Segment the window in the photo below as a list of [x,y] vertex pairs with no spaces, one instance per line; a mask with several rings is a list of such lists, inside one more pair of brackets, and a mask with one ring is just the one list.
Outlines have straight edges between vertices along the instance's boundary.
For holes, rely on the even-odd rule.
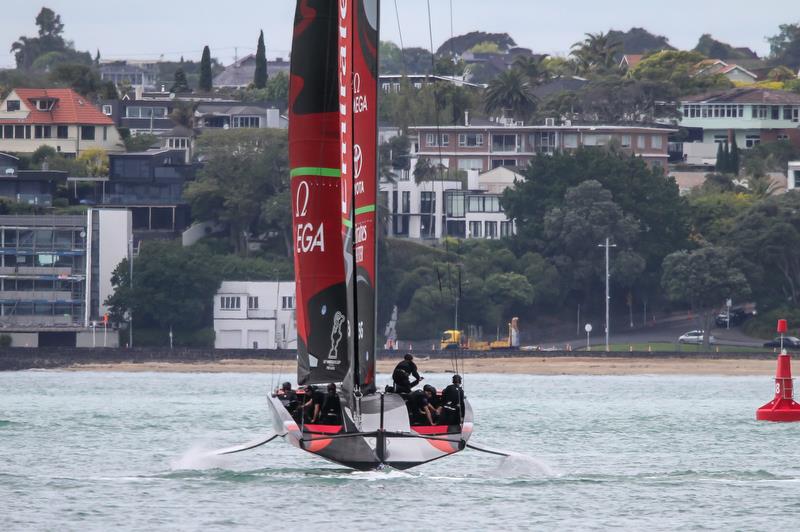
[[47,139],[51,138],[52,134],[52,127],[50,126],[43,126],[43,138]]
[[505,151],[512,152],[517,151],[518,145],[518,136],[515,134],[494,134],[492,137],[492,151]]
[[95,126],[81,126],[81,140],[95,140]]
[[499,196],[495,195],[474,195],[468,197],[468,212],[502,212],[502,209],[500,205]]
[[9,112],[17,111],[21,108],[20,104],[20,100],[7,100],[6,105],[6,110]]
[[459,134],[458,137],[459,147],[472,147],[483,146],[484,142],[483,134],[471,133],[465,134]]
[[461,218],[465,216],[465,194],[462,192],[448,192],[446,196],[446,215],[449,217]]
[[17,125],[19,126],[14,126],[14,138],[20,139],[24,139],[25,137],[25,126]]
[[718,144],[722,144],[727,143],[728,139],[728,135],[722,134],[724,135],[714,135],[714,142]]
[[501,221],[500,224],[500,237],[503,238],[512,236],[512,230],[513,226],[511,221]]
[[485,237],[490,239],[497,238],[497,221],[485,221]]
[[284,310],[291,310],[295,308],[295,298],[292,296],[282,296],[282,304],[281,308]]
[[480,238],[482,235],[482,222],[478,221],[469,221],[469,236],[473,238]]
[[529,136],[529,141],[533,147],[533,149],[539,153],[548,154],[555,152],[556,148],[556,133],[553,131],[541,131],[533,134]]
[[102,111],[104,115],[110,116],[113,114],[113,110],[112,105],[107,105],[107,104],[102,106]]
[[517,165],[517,161],[514,159],[492,159],[492,169],[500,167],[507,167],[511,166],[512,167]]
[[466,238],[466,224],[464,220],[447,220],[446,225],[446,235],[459,238]]
[[637,138],[637,148],[640,149],[645,149],[645,136],[643,135],[638,135]]
[[39,139],[41,139],[43,136],[42,126],[36,125],[38,126],[34,126],[34,138]]
[[659,135],[651,135],[651,147],[654,149],[661,149],[662,147],[662,137]]
[[249,296],[248,299],[248,310],[255,310],[259,309],[259,300],[258,296]]
[[256,116],[234,116],[232,128],[260,128],[260,117]]
[[57,126],[57,138],[60,139],[66,139],[68,138],[69,126]]
[[777,136],[777,140],[780,141],[787,141],[789,140],[789,136],[786,134],[778,134]]
[[404,213],[410,213],[410,191],[403,191],[402,194],[401,212]]
[[240,310],[240,297],[234,296],[222,296],[220,299],[220,310]]
[[760,144],[760,135],[746,135],[745,140],[745,145],[747,148],[751,148],[759,144]]
[[564,148],[578,148],[578,135],[575,133],[565,133],[563,137]]
[[783,109],[783,120],[791,120],[792,118],[792,107],[790,106],[784,106]]
[[426,142],[427,146],[431,147],[435,147],[440,146],[445,147],[449,145],[449,134],[439,134],[437,143],[437,135],[433,133],[427,133],[426,136]]
[[630,148],[631,146],[632,138],[631,140],[631,135],[621,135],[621,146],[624,148]]
[[585,134],[583,140],[583,144],[586,146],[603,146],[607,144],[610,139],[610,136],[606,134]]
[[767,119],[769,111],[770,106],[762,105],[753,105],[751,113],[752,113],[751,117],[754,119]]
[[469,159],[458,159],[458,169],[465,171],[474,170],[483,171],[483,159],[477,158],[471,158]]
[[420,213],[434,213],[436,208],[435,203],[435,197],[434,192],[430,191],[422,191],[420,199]]
[[36,106],[39,111],[48,111],[52,109],[56,101],[52,99],[41,99],[36,101]]
[[779,106],[775,105],[771,106],[771,115],[770,115],[772,120],[779,120],[780,118],[780,113],[781,107]]
[[3,128],[4,134],[3,132],[3,137],[7,139],[10,139],[14,138],[14,126],[10,125],[5,125]]

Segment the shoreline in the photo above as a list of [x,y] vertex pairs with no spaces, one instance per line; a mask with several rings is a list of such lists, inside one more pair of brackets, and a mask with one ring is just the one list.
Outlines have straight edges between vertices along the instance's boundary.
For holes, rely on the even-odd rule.
[[[458,368],[466,373],[526,374],[531,375],[708,375],[733,376],[773,376],[775,371],[775,359],[647,357],[516,357],[460,358]],[[48,371],[144,372],[187,373],[292,373],[296,367],[294,360],[280,359],[230,358],[216,361],[176,362],[159,361],[96,363],[78,363],[59,368],[52,368]],[[416,357],[421,373],[453,373],[451,359]],[[379,360],[377,369],[379,373],[390,373],[400,358]]]

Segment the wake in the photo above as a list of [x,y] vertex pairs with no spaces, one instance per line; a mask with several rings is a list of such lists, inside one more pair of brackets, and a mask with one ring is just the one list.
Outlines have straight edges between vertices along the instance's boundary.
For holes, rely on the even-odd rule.
[[195,445],[182,454],[180,457],[173,459],[170,463],[170,467],[172,471],[187,470],[227,469],[229,469],[234,461],[232,457],[216,454],[215,451],[210,449],[204,445]]

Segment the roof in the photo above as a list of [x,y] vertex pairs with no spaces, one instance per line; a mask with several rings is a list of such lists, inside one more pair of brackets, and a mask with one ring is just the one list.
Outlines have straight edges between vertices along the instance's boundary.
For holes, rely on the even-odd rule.
[[644,55],[642,54],[624,54],[620,62],[620,65],[627,64],[628,68],[632,68],[636,66],[643,59]]
[[444,132],[461,131],[484,131],[489,130],[493,133],[501,134],[506,131],[510,134],[531,131],[550,131],[599,133],[606,132],[653,132],[672,133],[677,132],[678,128],[662,127],[654,125],[537,125],[509,126],[496,122],[491,122],[487,124],[482,122],[480,125],[474,124],[467,126],[460,125],[438,126],[413,126],[408,129],[427,132],[437,130]]
[[[96,107],[90,103],[87,99],[70,89],[34,89],[20,88],[13,91],[20,99],[24,100],[26,105],[30,110],[26,118],[20,119],[16,118],[10,119],[0,118],[0,123],[29,124],[69,124],[92,125],[114,125],[113,120],[104,114]],[[57,99],[55,106],[49,111],[39,111],[36,107],[35,100],[48,98]]]
[[533,90],[533,94],[540,100],[548,97],[554,94],[565,92],[574,92],[579,90],[585,86],[589,82],[584,78],[573,76],[566,77],[560,76],[553,80],[537,86]]
[[750,76],[755,79],[759,78],[757,75],[741,66],[736,64],[730,64],[719,71],[722,74],[726,74],[734,70],[739,70]]
[[731,103],[770,104],[779,105],[783,104],[794,105],[800,105],[800,94],[779,90],[775,90],[753,87],[741,87],[722,91],[717,91],[683,98],[681,102],[688,103]]

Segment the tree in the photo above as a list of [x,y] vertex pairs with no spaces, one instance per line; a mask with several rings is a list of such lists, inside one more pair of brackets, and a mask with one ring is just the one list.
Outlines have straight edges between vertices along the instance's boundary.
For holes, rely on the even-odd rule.
[[646,57],[633,68],[628,74],[635,79],[663,84],[668,83],[675,87],[679,95],[699,92],[716,89],[725,89],[733,87],[733,83],[721,74],[698,76],[694,76],[695,66],[706,57],[696,52],[665,50]]
[[175,123],[186,128],[191,129],[194,127],[194,105],[181,103],[173,107],[173,111],[169,114],[169,118]]
[[200,77],[198,87],[201,91],[207,92],[211,92],[212,88],[212,81],[211,58],[210,49],[208,45],[206,45],[203,50],[201,59],[200,70]]
[[84,65],[71,63],[57,65],[50,75],[51,80],[57,83],[66,85],[82,95],[87,96],[93,95],[99,91],[102,85],[98,74],[91,67]]
[[709,58],[726,60],[737,59],[757,59],[756,55],[748,50],[736,48],[726,43],[716,40],[709,34],[703,34],[699,39],[697,44],[693,50]]
[[704,334],[703,343],[708,346],[713,316],[716,310],[721,307],[727,298],[742,299],[750,294],[750,287],[744,275],[740,269],[732,265],[731,257],[724,249],[711,246],[707,246],[693,251],[680,251],[670,254],[664,259],[662,281],[662,285],[668,298],[674,301],[688,303],[695,312],[702,315]]
[[600,32],[598,33],[585,33],[585,39],[572,45],[572,50],[571,55],[575,58],[578,65],[579,72],[584,74],[607,73],[617,68],[617,56],[622,50],[622,45],[621,41],[615,40],[608,34]]
[[643,28],[633,27],[626,32],[615,30],[610,30],[607,35],[612,42],[621,42],[621,53],[628,54],[645,54],[657,51],[674,49],[669,43],[668,39],[664,36],[653,34]]
[[535,110],[536,105],[535,98],[532,93],[530,84],[525,75],[514,68],[501,73],[489,83],[485,93],[485,108],[487,113],[501,112],[503,116],[509,115],[522,120],[527,119]]
[[733,174],[738,176],[740,169],[740,154],[736,139],[736,135],[733,135],[732,142],[730,148],[730,152],[728,157],[729,171]]
[[800,148],[798,148],[788,141],[784,140],[771,142],[763,142],[746,151],[743,158],[742,163],[745,173],[751,176],[763,176],[771,172],[787,172],[788,162],[800,158]]
[[193,215],[200,220],[217,222],[226,225],[229,230],[230,241],[237,253],[243,255],[247,254],[247,241],[251,234],[259,230],[264,202],[288,186],[287,136],[285,131],[272,129],[234,129],[230,130],[204,133],[197,141],[197,153],[206,161],[195,182],[188,183],[184,194],[191,205]]
[[267,70],[267,63],[263,31],[262,29],[259,36],[255,60],[256,61],[254,79],[253,83],[256,88],[261,89],[266,87],[268,77]]
[[22,36],[11,45],[11,51],[15,56],[16,65],[20,69],[28,69],[33,67],[39,57],[46,54],[56,53],[61,55],[50,57],[44,64],[40,63],[36,68],[43,68],[52,64],[55,57],[61,57],[62,61],[88,65],[92,65],[92,56],[87,52],[76,52],[71,43],[66,42],[62,36],[64,25],[61,21],[60,15],[58,15],[49,8],[43,7],[35,19],[38,27],[38,37],[30,37]]
[[43,7],[40,11],[35,20],[37,26],[39,27],[38,34],[40,38],[58,39],[63,32],[64,25],[61,21],[61,17],[49,8]]
[[779,26],[780,30],[778,34],[767,39],[770,45],[770,59],[772,64],[786,66],[796,71],[800,68],[800,24],[784,24]]
[[83,150],[77,158],[77,161],[86,166],[85,167],[89,176],[108,176],[109,168],[109,160],[107,152],[100,148],[88,148],[90,149]]
[[[604,264],[598,259],[597,244],[609,237],[622,250],[628,250],[638,239],[641,224],[631,216],[627,214],[613,201],[612,194],[597,181],[589,180],[567,190],[564,197],[563,206],[553,208],[545,215],[544,226],[545,248],[562,274],[567,273],[571,289],[582,292],[585,303],[591,302],[592,287],[602,279]],[[637,253],[638,260],[644,261]]]
[[778,82],[784,82],[797,79],[797,73],[785,66],[779,66],[770,70],[767,76],[767,80]]
[[516,46],[516,42],[506,33],[487,33],[479,31],[475,31],[463,35],[459,35],[448,39],[435,51],[437,56],[461,55],[468,50],[481,43],[492,43],[496,46],[498,50],[505,51],[512,47]]
[[722,142],[718,142],[717,145],[718,145],[715,168],[717,172],[722,173],[728,172],[728,163],[725,149]]
[[191,92],[184,70],[181,68],[179,68],[175,71],[173,84],[170,89],[170,93],[182,93]]

